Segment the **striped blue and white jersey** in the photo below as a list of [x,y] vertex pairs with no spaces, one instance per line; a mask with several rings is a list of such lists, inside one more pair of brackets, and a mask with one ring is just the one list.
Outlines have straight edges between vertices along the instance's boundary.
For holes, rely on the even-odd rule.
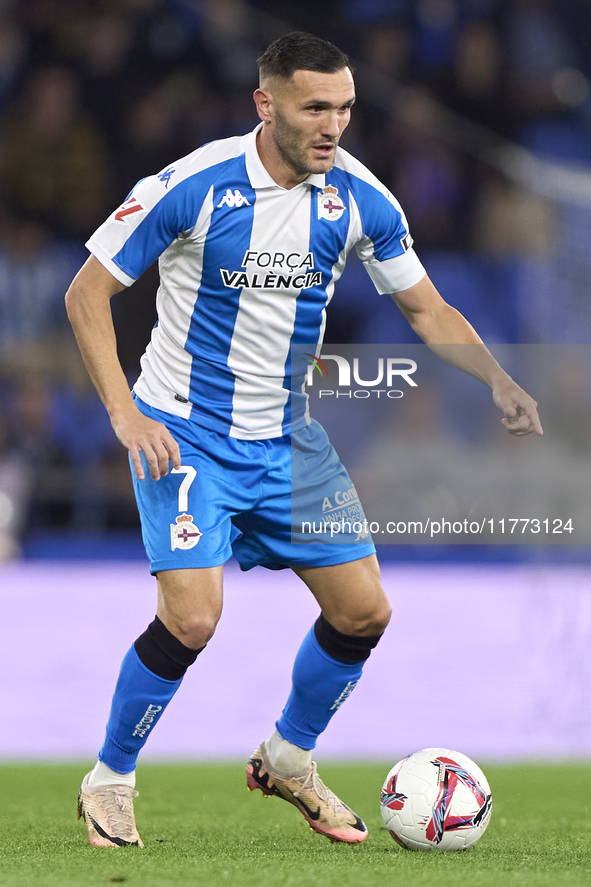
[[303,365],[293,379],[290,345],[322,343],[327,307],[349,252],[354,246],[380,294],[401,291],[418,282],[426,272],[414,252],[403,210],[388,190],[359,162],[339,147],[333,169],[325,175],[313,174],[290,191],[276,184],[260,161],[255,141],[259,127],[249,134],[207,144],[159,173],[140,181],[124,202],[90,238],[86,247],[122,283],[129,286],[159,256],[160,285],[157,296],[158,321],[141,362],[142,371],[133,391],[152,407],[190,419],[222,433],[241,439],[269,439],[294,431],[307,421]]

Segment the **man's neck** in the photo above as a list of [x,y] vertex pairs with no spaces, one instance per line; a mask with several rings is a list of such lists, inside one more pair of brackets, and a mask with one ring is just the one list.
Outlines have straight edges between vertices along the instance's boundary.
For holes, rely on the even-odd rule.
[[278,150],[267,127],[263,125],[262,129],[257,134],[257,138],[256,145],[259,157],[264,167],[274,181],[280,186],[288,190],[293,188],[308,178],[309,172],[299,176],[284,160]]

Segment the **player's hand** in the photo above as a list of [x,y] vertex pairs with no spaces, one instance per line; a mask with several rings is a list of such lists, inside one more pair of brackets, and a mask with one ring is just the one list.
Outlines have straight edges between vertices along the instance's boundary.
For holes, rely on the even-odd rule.
[[539,435],[544,435],[537,409],[538,403],[508,376],[501,380],[493,385],[493,399],[495,403],[504,413],[504,417],[501,421],[511,435],[522,436],[532,433]]
[[137,478],[141,481],[146,477],[140,455],[142,451],[148,464],[152,479],[157,480],[168,474],[170,460],[175,468],[179,468],[181,464],[181,458],[179,448],[177,443],[164,424],[158,422],[146,416],[134,407],[123,416],[112,418],[112,423],[115,433],[122,444],[128,449]]

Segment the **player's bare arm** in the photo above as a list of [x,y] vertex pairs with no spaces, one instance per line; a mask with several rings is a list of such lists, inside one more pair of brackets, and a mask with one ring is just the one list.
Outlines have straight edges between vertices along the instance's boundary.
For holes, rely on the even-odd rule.
[[[426,274],[419,282],[404,291],[393,294],[394,300],[414,330],[442,359],[475,377],[491,388],[494,402],[504,414],[502,421],[509,433],[520,436],[532,433],[542,436],[543,432],[537,409],[537,402],[514,381],[500,366],[466,318],[443,299]],[[461,348],[452,347],[457,345],[465,346]]]
[[166,427],[143,415],[135,405],[117,355],[116,340],[109,299],[125,287],[92,255],[75,277],[66,295],[66,307],[81,353],[90,376],[109,414],[113,428],[119,440],[129,451],[137,477],[141,480],[145,475],[139,451],[144,453],[152,478],[156,480],[168,473],[170,460],[177,469],[181,463],[178,445]]

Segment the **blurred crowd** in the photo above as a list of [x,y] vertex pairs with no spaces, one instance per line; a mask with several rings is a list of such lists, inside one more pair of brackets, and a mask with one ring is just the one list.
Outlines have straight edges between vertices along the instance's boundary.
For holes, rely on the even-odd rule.
[[[88,530],[135,526],[136,519],[125,459],[81,364],[65,315],[63,295],[86,255],[83,242],[141,178],[158,171],[205,142],[249,131],[257,122],[251,97],[256,81],[256,58],[270,41],[287,30],[304,29],[332,40],[350,54],[358,73],[358,103],[343,142],[387,184],[404,206],[418,251],[439,287],[485,334],[510,343],[528,338],[529,329],[519,302],[519,257],[544,255],[551,247],[551,232],[540,200],[517,189],[486,161],[486,148],[504,138],[565,164],[591,165],[591,3],[577,0],[383,0],[237,0],[0,0],[0,553],[13,553],[22,530],[57,526]],[[377,298],[353,260],[328,321],[329,341],[413,340],[391,306]],[[157,271],[153,267],[132,289],[112,300],[123,368],[133,383],[153,323]]]

